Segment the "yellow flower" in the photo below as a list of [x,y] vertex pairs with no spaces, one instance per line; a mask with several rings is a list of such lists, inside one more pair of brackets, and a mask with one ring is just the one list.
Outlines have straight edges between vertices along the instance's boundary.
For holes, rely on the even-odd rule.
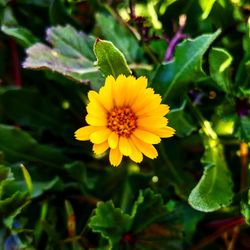
[[129,156],[131,160],[137,163],[141,162],[143,158],[143,154],[152,159],[156,158],[158,155],[157,151],[152,144],[159,144],[162,138],[172,137],[176,131],[172,128],[167,126],[168,120],[164,117],[169,111],[169,106],[161,103],[161,95],[155,94],[153,88],[147,88],[147,81],[146,77],[140,77],[137,79],[132,76],[119,75],[116,81],[113,76],[108,76],[105,81],[105,85],[100,89],[99,93],[91,90],[88,94],[89,102],[87,106],[87,112],[86,121],[89,125],[78,129],[75,133],[76,139],[81,141],[90,140],[93,144],[93,151],[97,154],[103,153],[110,148],[109,156],[110,162],[113,166],[118,166],[121,162],[123,156]]

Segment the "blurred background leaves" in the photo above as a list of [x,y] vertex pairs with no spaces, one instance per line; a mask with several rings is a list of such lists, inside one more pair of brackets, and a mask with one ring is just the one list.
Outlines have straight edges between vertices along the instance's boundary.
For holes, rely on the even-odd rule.
[[[1,221],[0,240],[0,249],[156,249],[249,249],[249,156],[248,152],[250,136],[250,83],[249,79],[250,39],[249,2],[245,0],[192,1],[178,0],[141,1],[97,0],[0,0],[0,217]],[[120,168],[111,168],[106,155],[94,156],[89,142],[78,142],[73,138],[74,131],[85,124],[87,93],[90,89],[98,90],[102,85],[105,77],[111,70],[101,58],[106,50],[94,53],[93,48],[96,37],[108,44],[115,56],[110,61],[120,61],[118,73],[131,71],[135,76],[146,75],[149,79],[149,85],[162,95],[164,103],[170,104],[171,110],[168,116],[170,126],[176,128],[176,136],[161,143],[158,148],[159,158],[153,161],[146,159],[139,166],[126,159]]]

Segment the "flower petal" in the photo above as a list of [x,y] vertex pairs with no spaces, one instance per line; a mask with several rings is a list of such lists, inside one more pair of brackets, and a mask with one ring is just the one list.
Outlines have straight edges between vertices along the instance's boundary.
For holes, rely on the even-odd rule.
[[101,114],[101,116],[105,116],[107,112],[104,107],[100,104],[96,102],[90,102],[86,107],[88,113],[95,116],[99,117]]
[[120,137],[119,140],[119,147],[120,151],[123,155],[128,156],[130,155],[132,150],[131,149],[130,143],[129,142],[127,138],[125,137]]
[[168,124],[168,119],[165,117],[151,116],[147,116],[149,117],[138,118],[137,123],[138,127],[147,128],[160,128],[166,126],[167,122]]
[[94,90],[90,90],[88,93],[88,98],[91,104],[92,103],[96,103],[100,105],[101,105],[100,97],[99,94],[95,91]]
[[139,163],[143,160],[143,156],[142,154],[136,147],[132,141],[133,140],[130,140],[131,152],[130,156],[129,154],[130,159],[137,163]]
[[93,143],[99,144],[105,142],[108,138],[111,132],[108,128],[103,127],[103,129],[101,129],[95,132],[90,135],[90,141]]
[[137,81],[135,77],[131,75],[127,77],[127,82],[125,86],[124,91],[126,94],[124,96],[124,105],[126,106],[130,106],[129,104],[131,99],[134,95],[138,93],[138,87],[136,92],[135,89],[134,91],[136,85],[136,81]]
[[155,97],[154,90],[151,88],[149,88],[145,90],[139,97],[135,99],[134,103],[132,105],[134,111],[136,112],[140,110],[145,108],[150,102],[151,104],[151,102]]
[[131,137],[132,141],[138,150],[139,150],[146,156],[152,159],[156,158],[158,155],[158,153],[154,146],[150,144],[146,143],[142,141],[136,137],[132,135]]
[[138,129],[136,129],[133,134],[139,139],[147,143],[152,144],[156,144],[160,143],[161,140],[159,136],[150,132],[144,130]]
[[118,166],[121,162],[123,156],[119,150],[118,146],[117,148],[113,149],[110,149],[109,158],[111,165],[116,166]]
[[104,117],[96,117],[89,114],[88,114],[85,119],[86,121],[89,125],[98,126],[106,126],[107,124],[107,119]]
[[155,109],[159,107],[162,99],[161,100],[161,96],[158,94],[154,94],[152,90],[151,95],[150,93],[146,96],[148,96],[145,101],[141,103],[141,105],[135,102],[136,103],[135,110],[137,115],[140,115],[147,112],[150,112]]
[[166,126],[165,128],[161,128],[157,130],[155,130],[155,133],[159,135],[159,136],[163,138],[167,138],[172,137],[175,133],[175,129],[174,129],[171,127]]
[[109,135],[108,142],[108,143],[110,147],[111,148],[113,149],[117,147],[119,139],[119,137],[117,133],[113,132]]
[[102,105],[109,111],[113,108],[114,104],[113,95],[113,88],[116,83],[114,77],[110,75],[106,78],[104,87],[101,88],[100,91],[99,91],[102,102]]
[[93,150],[95,154],[101,154],[105,152],[109,147],[108,143],[106,141],[100,144],[94,144],[93,146]]
[[132,79],[128,79],[130,80],[129,83],[130,86],[128,90],[127,91],[129,95],[127,102],[128,105],[132,105],[137,99],[140,96],[145,92],[147,85],[147,78],[142,76],[143,77],[140,77],[134,81]]
[[79,128],[79,129],[75,131],[75,138],[78,140],[82,141],[89,140],[91,133],[92,133],[98,130],[99,129],[93,126],[84,126],[86,127]]
[[162,104],[158,105],[154,107],[154,105],[151,106],[141,110],[138,112],[136,112],[137,116],[142,117],[152,116],[153,113],[155,117],[156,116],[165,116],[169,111],[169,106],[165,104]]
[[123,106],[125,100],[126,94],[126,85],[128,82],[128,81],[125,75],[119,75],[116,80],[116,84],[114,84],[113,92],[113,96],[115,101],[116,106],[119,107]]

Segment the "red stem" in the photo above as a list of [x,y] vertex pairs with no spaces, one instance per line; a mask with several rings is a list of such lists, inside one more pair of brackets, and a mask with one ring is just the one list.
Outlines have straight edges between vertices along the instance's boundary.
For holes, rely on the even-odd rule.
[[19,88],[22,86],[20,70],[20,63],[17,50],[17,46],[15,40],[11,39],[9,41],[11,52],[13,67],[13,75],[15,83],[15,86]]
[[[245,223],[245,222],[244,218],[240,216],[241,217],[238,217],[231,219],[231,221],[226,220],[223,220],[220,222],[222,222],[220,227],[213,233],[207,236],[200,241],[194,246],[189,250],[198,250],[203,248],[211,243],[215,240],[220,237],[226,232],[231,231],[234,227],[239,226]],[[217,226],[219,222],[219,221],[217,222]]]
[[241,216],[236,216],[238,217],[224,219],[220,220],[212,221],[206,224],[207,227],[213,228],[230,227],[231,225],[235,225],[244,224],[244,218]]
[[136,18],[135,9],[135,0],[130,0],[129,2],[130,10],[130,14],[131,20],[134,20]]

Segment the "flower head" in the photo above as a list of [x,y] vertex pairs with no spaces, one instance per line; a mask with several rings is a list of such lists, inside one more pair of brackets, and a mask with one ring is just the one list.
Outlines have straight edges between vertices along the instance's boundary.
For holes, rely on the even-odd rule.
[[153,88],[147,88],[147,79],[143,77],[136,78],[132,76],[125,77],[124,75],[119,75],[115,81],[114,76],[108,76],[105,81],[105,85],[100,89],[99,93],[91,90],[88,94],[89,102],[87,106],[87,112],[86,121],[89,125],[78,129],[75,133],[76,139],[81,141],[90,140],[93,144],[93,151],[97,154],[103,153],[110,148],[109,157],[111,165],[118,166],[121,162],[123,156],[129,156],[131,160],[137,163],[141,162],[144,155],[152,159],[156,158],[158,154],[153,144],[159,144],[162,138],[172,137],[176,131],[172,128],[167,126],[168,120],[164,117],[169,111],[169,106],[161,103],[161,95],[155,94]]

